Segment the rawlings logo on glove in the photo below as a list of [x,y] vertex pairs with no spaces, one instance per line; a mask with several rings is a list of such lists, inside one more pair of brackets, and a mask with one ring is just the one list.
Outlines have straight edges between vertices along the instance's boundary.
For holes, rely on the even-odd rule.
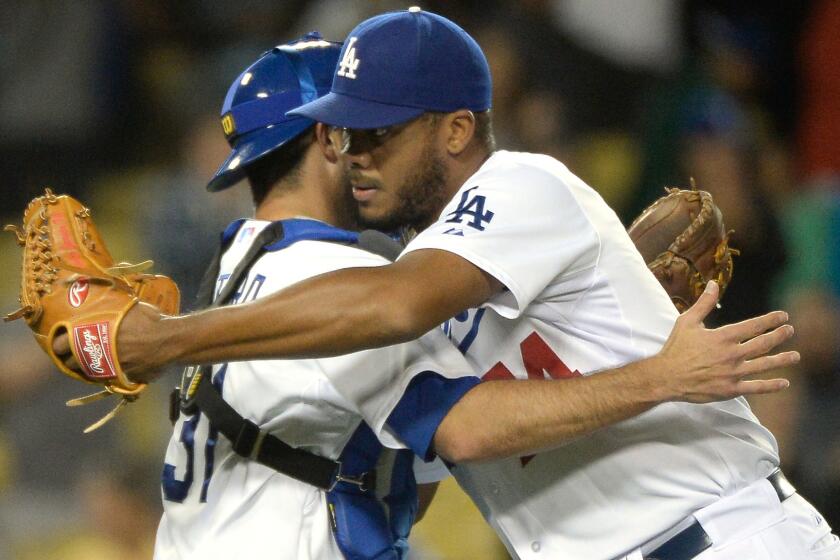
[[109,325],[105,323],[79,326],[74,328],[75,347],[81,350],[81,360],[80,365],[90,378],[117,378],[116,369],[109,359],[111,351],[108,333]]
[[68,300],[72,307],[77,308],[83,304],[87,297],[89,283],[84,279],[79,279],[72,284],[68,292]]
[[[177,314],[179,307],[179,289],[169,277],[141,273],[153,265],[150,260],[136,265],[114,262],[90,217],[90,211],[73,198],[65,195],[56,196],[48,188],[44,195],[34,199],[25,210],[22,227],[7,225],[4,230],[15,232],[19,246],[24,247],[20,298],[21,308],[5,317],[6,321],[24,318],[39,344],[63,373],[75,379],[103,386],[104,391],[68,402],[68,407],[85,404],[113,394],[119,395],[122,399],[109,414],[84,431],[88,432],[97,428],[114,416],[124,405],[136,399],[147,385],[130,381],[120,367],[114,341],[123,317],[139,301],[152,304],[167,314]],[[68,368],[52,349],[55,337],[64,333],[69,334],[71,351],[81,367],[80,373]]]
[[685,311],[700,297],[709,281],[715,280],[720,287],[721,298],[733,272],[733,255],[738,255],[739,251],[730,247],[728,243],[731,232],[725,229],[721,211],[715,204],[711,194],[697,189],[692,178],[690,190],[666,188],[667,195],[659,199],[643,211],[630,226],[628,233],[650,269],[665,289],[680,312]]

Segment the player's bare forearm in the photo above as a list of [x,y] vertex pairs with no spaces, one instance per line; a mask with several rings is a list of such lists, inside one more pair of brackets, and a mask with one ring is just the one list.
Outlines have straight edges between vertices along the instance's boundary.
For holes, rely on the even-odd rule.
[[562,380],[487,381],[472,389],[452,408],[439,427],[435,437],[436,451],[451,462],[475,461],[534,452],[560,445],[598,429],[637,415],[660,403],[671,401],[703,403],[730,399],[740,395],[777,392],[789,386],[785,379],[753,380],[748,377],[797,363],[800,355],[793,351],[770,354],[772,350],[793,336],[793,328],[786,324],[788,314],[776,312],[717,329],[706,329],[702,322],[717,300],[717,286],[713,284],[697,303],[680,317],[662,351],[650,358],[585,377]]
[[251,303],[222,307],[164,321],[170,339],[178,340],[178,362],[213,362],[275,358],[323,357],[344,354],[357,349],[364,344],[374,347],[404,341],[383,315],[387,295],[374,296],[376,289],[369,287],[368,280],[373,269],[346,269],[308,280],[270,296]]
[[662,392],[651,384],[652,376],[643,375],[646,362],[637,362],[617,372],[564,380],[497,380],[484,382],[472,389],[452,408],[438,428],[434,438],[435,450],[443,458],[454,463],[485,460],[537,452],[564,444],[598,429],[635,416],[662,402]]
[[445,251],[427,250],[410,254],[394,264],[381,267],[343,269],[306,280],[259,301],[204,311],[185,316],[155,321],[141,310],[128,316],[121,329],[118,341],[121,363],[130,375],[141,376],[142,372],[157,369],[168,363],[215,363],[240,360],[334,356],[369,348],[380,347],[415,339],[465,309],[480,305],[501,288],[500,284],[466,260]]

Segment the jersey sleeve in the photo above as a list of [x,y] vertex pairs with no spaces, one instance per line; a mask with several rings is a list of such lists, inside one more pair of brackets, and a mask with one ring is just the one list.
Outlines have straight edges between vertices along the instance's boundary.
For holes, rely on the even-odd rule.
[[438,425],[462,396],[480,382],[464,358],[446,338],[440,329],[434,329],[416,341],[384,348],[359,352],[350,355],[318,360],[319,366],[337,392],[353,405],[383,445],[393,448],[408,448],[427,461],[434,457],[432,442]]
[[433,371],[424,371],[413,378],[387,420],[386,427],[411,449],[419,457],[427,461],[434,459],[433,439],[437,428],[449,411],[463,395],[479,383],[478,377],[464,377],[456,379],[446,378]]
[[427,462],[418,457],[414,458],[413,470],[416,482],[419,484],[428,484],[443,481],[452,475],[444,463],[440,458],[435,458],[432,462]]
[[440,249],[456,254],[498,279],[507,289],[486,303],[506,318],[516,318],[541,291],[558,276],[574,274],[596,265],[599,253],[598,235],[575,198],[573,190],[583,183],[554,159],[546,157],[536,163],[512,162],[492,165],[469,180],[444,209],[438,221],[415,237],[400,256],[422,249]]

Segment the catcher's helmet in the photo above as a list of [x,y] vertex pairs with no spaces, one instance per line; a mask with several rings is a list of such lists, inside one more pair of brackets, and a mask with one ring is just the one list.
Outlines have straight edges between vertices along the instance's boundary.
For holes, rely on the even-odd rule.
[[218,191],[227,188],[242,179],[249,164],[284,145],[314,124],[313,120],[297,116],[287,117],[285,112],[316,99],[329,92],[341,47],[340,43],[325,41],[318,32],[311,32],[296,40],[276,47],[265,53],[235,80],[228,91],[221,110],[221,124],[232,151],[207,185],[208,191]]

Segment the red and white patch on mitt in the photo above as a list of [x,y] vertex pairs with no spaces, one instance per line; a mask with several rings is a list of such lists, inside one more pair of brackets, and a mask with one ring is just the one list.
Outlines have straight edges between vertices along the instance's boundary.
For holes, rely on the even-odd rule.
[[75,353],[81,366],[90,379],[109,379],[118,377],[112,356],[110,320],[92,323],[73,327],[73,341]]

